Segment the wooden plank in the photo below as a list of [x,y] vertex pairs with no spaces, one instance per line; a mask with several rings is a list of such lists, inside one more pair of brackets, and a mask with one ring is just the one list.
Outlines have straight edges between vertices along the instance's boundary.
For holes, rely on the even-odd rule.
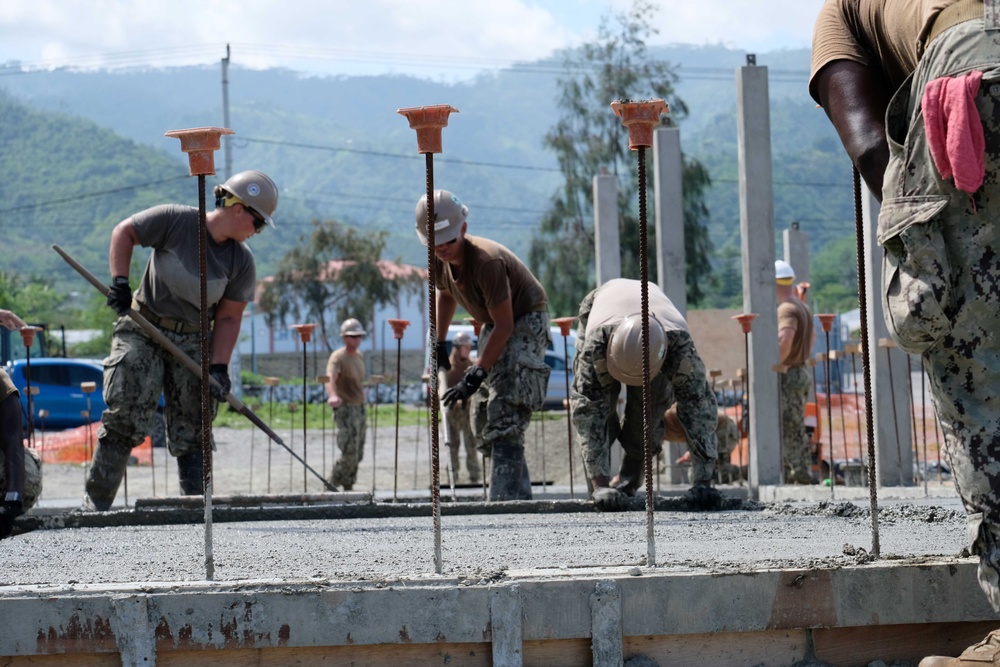
[[813,630],[815,653],[817,659],[834,667],[852,667],[880,659],[889,664],[895,660],[916,662],[929,655],[956,656],[1000,626],[1000,621],[993,620],[984,622],[919,624],[820,629]]

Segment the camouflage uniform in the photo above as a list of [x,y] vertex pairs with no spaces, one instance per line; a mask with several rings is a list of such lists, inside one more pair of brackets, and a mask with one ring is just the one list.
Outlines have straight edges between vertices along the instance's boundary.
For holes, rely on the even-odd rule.
[[[32,449],[24,448],[24,473],[21,492],[23,510],[27,511],[36,503],[42,489],[42,479],[41,462],[36,451]],[[12,395],[17,399],[19,393],[10,377],[4,370],[0,368],[0,403]],[[5,470],[6,462],[4,454],[0,450],[0,498],[4,497],[8,490]]]
[[811,469],[812,463],[808,437],[804,421],[805,409],[811,384],[810,375],[803,364],[789,367],[787,371],[779,374],[780,407],[782,450],[784,465],[786,469],[787,480],[802,483],[812,483]]
[[331,474],[331,482],[336,486],[350,490],[356,481],[358,466],[363,457],[366,432],[366,410],[364,404],[358,405],[343,404],[334,410],[334,416],[337,429],[337,444],[342,454],[334,465]]
[[740,440],[739,430],[734,419],[724,414],[719,414],[716,434],[717,436],[718,472],[720,481],[734,481],[742,475],[737,465],[731,463],[731,454],[738,447]]
[[[983,19],[974,19],[948,29],[931,42],[912,75],[895,94],[886,113],[891,158],[884,178],[883,203],[878,222],[878,239],[884,247],[883,282],[886,322],[902,350],[923,354],[932,390],[932,397],[945,435],[945,449],[968,516],[968,535],[972,552],[980,556],[979,581],[995,609],[1000,610],[1000,461],[995,454],[1000,446],[1000,419],[994,405],[1000,374],[1000,292],[997,281],[1000,270],[1000,226],[997,219],[1000,189],[1000,31],[984,31]],[[983,71],[983,80],[975,99],[985,134],[985,181],[972,196],[941,179],[930,154],[919,101],[928,82],[940,77],[961,75],[973,70]]]
[[[597,290],[593,290],[581,303],[578,319],[577,353],[574,359],[574,377],[571,395],[571,414],[580,442],[585,467],[589,478],[610,477],[610,448],[616,439],[622,444],[625,459],[644,461],[643,402],[642,387],[627,386],[624,421],[620,424],[615,407],[622,386],[607,370],[607,347],[615,324],[608,324],[588,333],[587,324]],[[716,468],[718,408],[715,394],[706,378],[706,369],[695,348],[689,333],[684,330],[667,330],[667,355],[660,372],[650,383],[650,415],[662,415],[676,401],[680,420],[685,430],[693,464],[693,482],[714,481]],[[654,457],[662,448],[664,426],[663,419],[654,419],[650,425]]]
[[459,401],[444,409],[449,442],[452,470],[457,479],[460,468],[460,451],[464,442],[466,457],[466,467],[470,482],[477,483],[481,476],[476,441],[470,419],[470,405],[464,405]]

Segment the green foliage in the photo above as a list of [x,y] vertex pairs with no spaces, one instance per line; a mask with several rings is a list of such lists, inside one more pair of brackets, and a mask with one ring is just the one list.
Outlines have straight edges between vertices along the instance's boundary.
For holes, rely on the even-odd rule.
[[[668,102],[674,119],[682,119],[688,111],[684,102],[675,95],[674,85],[678,77],[671,64],[648,55],[645,41],[657,31],[650,24],[657,7],[646,0],[634,0],[630,11],[603,17],[596,40],[565,54],[566,74],[558,80],[560,118],[545,136],[544,145],[555,153],[565,182],[553,196],[530,247],[529,262],[547,288],[552,313],[575,313],[580,301],[594,284],[592,260],[580,261],[593,256],[593,177],[604,169],[617,176],[623,276],[638,278],[640,273],[639,242],[640,223],[637,208],[638,161],[627,145],[627,131],[608,106],[615,99],[662,98]],[[701,196],[710,183],[708,172],[694,160],[685,159],[684,204],[689,297],[694,303],[702,299],[701,282],[712,271],[708,258],[712,244],[702,224],[708,213]],[[653,228],[647,212],[647,233],[652,240]],[[655,281],[655,262],[649,262],[651,280]]]
[[856,235],[850,235],[828,243],[823,248],[810,262],[810,282],[809,299],[815,312],[844,312],[858,307],[858,283]]

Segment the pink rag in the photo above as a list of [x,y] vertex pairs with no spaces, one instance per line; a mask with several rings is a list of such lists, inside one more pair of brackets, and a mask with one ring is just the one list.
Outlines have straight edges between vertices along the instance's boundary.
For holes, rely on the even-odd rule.
[[955,187],[971,194],[977,191],[984,181],[985,169],[984,157],[985,141],[982,124],[975,102],[982,78],[982,72],[974,71],[960,77],[941,77],[928,83],[923,94],[921,103],[928,143],[936,167],[944,179],[954,176]]

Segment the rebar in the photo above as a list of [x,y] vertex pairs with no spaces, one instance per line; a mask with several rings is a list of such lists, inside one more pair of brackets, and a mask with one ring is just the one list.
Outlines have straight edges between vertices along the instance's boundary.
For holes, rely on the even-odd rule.
[[437,331],[436,322],[437,314],[436,301],[435,250],[433,166],[433,153],[427,152],[425,156],[426,191],[426,232],[427,242],[429,332],[431,365],[430,380],[430,407],[429,424],[435,425],[428,430],[430,434],[431,476],[431,492],[434,538],[434,548],[435,570],[437,574],[442,574],[441,531],[441,521],[439,475],[440,466],[439,455],[439,443],[437,426],[440,411],[438,385],[439,361],[437,357]]
[[825,333],[827,355],[825,355],[825,370],[826,402],[828,423],[829,443],[829,466],[831,498],[835,498],[836,476],[836,467],[833,448],[833,428],[832,413],[831,390],[831,369],[829,353],[830,351],[830,332],[826,328]]
[[393,502],[397,502],[398,472],[399,446],[400,397],[401,387],[401,344],[402,340],[400,336],[397,340],[396,377],[395,442],[394,469]]
[[[855,358],[858,351],[859,346],[855,345],[851,345],[849,349],[852,365],[852,381],[856,414],[856,422],[858,434],[859,458],[863,463],[864,459],[864,454],[863,450],[864,440],[861,428],[861,413],[859,402],[858,381]],[[897,445],[898,443],[898,423],[897,425]]]
[[640,145],[637,148],[638,158],[639,222],[639,247],[640,271],[643,373],[642,377],[643,395],[643,426],[646,504],[647,567],[656,567],[654,528],[654,491],[652,469],[652,434],[650,426],[651,412],[650,381],[651,377],[649,353],[649,300],[647,254],[646,187],[645,147]]
[[[914,390],[912,380],[912,367],[911,356],[907,353],[907,383],[909,395],[911,422],[911,443],[914,454],[914,468],[919,474],[920,459],[918,433],[916,418],[916,407],[914,397]],[[918,482],[914,476],[914,474],[911,470],[911,480]]]
[[926,379],[923,356],[921,354],[920,359],[921,387],[921,415],[922,437],[924,460],[924,472],[923,476],[925,497],[929,496],[928,483],[929,461],[927,454],[927,438],[926,415]]
[[199,226],[198,243],[200,287],[200,330],[201,390],[200,394],[202,451],[203,455],[203,489],[205,500],[205,557],[206,579],[210,581],[214,578],[214,563],[212,529],[212,487],[211,404],[209,377],[210,351],[208,334],[209,329],[207,285],[207,237],[205,183],[205,174],[198,174],[199,208]]

